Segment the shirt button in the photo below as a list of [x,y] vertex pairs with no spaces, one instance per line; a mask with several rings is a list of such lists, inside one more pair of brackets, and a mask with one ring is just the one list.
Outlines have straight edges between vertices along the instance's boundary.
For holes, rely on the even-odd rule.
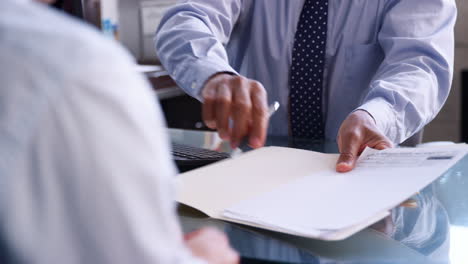
[[191,88],[194,89],[197,87],[197,83],[196,82],[192,82]]

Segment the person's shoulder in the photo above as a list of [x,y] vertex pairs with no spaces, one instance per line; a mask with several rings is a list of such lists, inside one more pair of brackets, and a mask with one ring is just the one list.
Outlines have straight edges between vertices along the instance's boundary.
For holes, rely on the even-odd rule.
[[[101,33],[82,23],[43,5],[19,0],[0,0],[0,48],[0,78],[2,82],[0,89],[0,104],[5,103],[18,110],[18,115],[27,115],[31,112],[38,113],[45,113],[45,108],[57,112],[64,108],[72,108],[79,109],[84,108],[91,104],[100,105],[107,111],[113,111],[130,105],[131,101],[150,96],[150,89],[143,77],[136,73],[134,60],[117,42],[106,38]],[[131,93],[127,93],[129,89],[133,89]]]
[[16,61],[25,63],[30,68],[35,71],[45,70],[49,74],[65,77],[69,77],[90,71],[104,62],[109,65],[118,64],[133,64],[131,57],[128,53],[114,41],[105,37],[97,30],[86,24],[61,12],[37,3],[20,3],[9,5],[9,12],[5,12],[0,20],[0,30],[3,36],[3,41],[0,37],[0,49],[15,55]]

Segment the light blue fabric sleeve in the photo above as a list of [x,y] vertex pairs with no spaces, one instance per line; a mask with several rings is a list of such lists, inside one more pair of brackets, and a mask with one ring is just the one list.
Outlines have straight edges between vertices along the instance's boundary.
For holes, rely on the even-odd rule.
[[155,38],[155,47],[160,60],[176,83],[189,94],[201,100],[200,92],[208,78],[219,72],[237,73],[229,64],[225,46],[229,39],[234,26],[239,16],[241,8],[241,0],[186,0],[180,2],[168,10],[162,19]]
[[454,42],[454,25],[457,11],[454,0],[427,0],[423,2],[416,0],[396,0],[389,4],[378,39],[385,55],[385,59],[379,68],[361,105],[358,109],[362,109],[368,112],[373,116],[382,132],[395,142],[399,143],[418,131],[435,117],[440,110],[448,96],[450,90],[453,74]]

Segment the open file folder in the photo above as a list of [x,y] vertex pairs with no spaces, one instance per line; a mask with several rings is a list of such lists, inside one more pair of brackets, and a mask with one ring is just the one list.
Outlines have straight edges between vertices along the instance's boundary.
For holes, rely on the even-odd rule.
[[214,218],[294,235],[326,240],[337,240],[344,239],[387,216],[390,210],[432,182],[463,157],[468,151],[468,145],[454,145],[447,147],[419,148],[397,148],[380,151],[366,149],[359,158],[356,168],[352,171],[344,174],[334,171],[338,154],[326,154],[303,150],[279,147],[267,147],[249,152],[237,157],[182,174],[177,178],[178,202],[194,208]]

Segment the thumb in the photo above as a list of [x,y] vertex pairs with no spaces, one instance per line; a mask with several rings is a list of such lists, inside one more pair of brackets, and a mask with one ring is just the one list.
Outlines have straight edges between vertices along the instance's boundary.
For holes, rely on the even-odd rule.
[[337,162],[336,168],[337,172],[347,172],[351,170],[355,167],[356,161],[358,157],[360,147],[361,143],[357,140],[347,140],[349,141],[344,141],[340,148],[340,155]]

